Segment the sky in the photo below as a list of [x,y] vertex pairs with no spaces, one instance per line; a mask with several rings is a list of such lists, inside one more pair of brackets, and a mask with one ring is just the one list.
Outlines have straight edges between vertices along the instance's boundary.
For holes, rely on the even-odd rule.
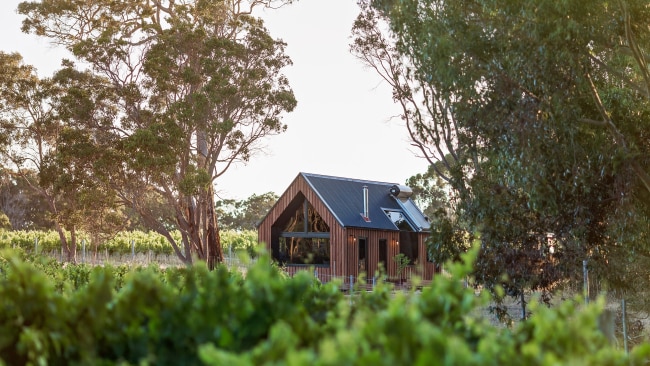
[[[251,158],[250,162],[232,167],[216,181],[216,190],[219,197],[243,200],[254,194],[275,193],[280,196],[300,172],[402,184],[411,176],[426,171],[427,163],[410,144],[406,128],[399,117],[400,109],[392,100],[390,89],[373,70],[366,67],[349,52],[351,28],[358,11],[357,2],[350,0],[300,0],[282,8],[260,12],[271,35],[288,43],[285,51],[294,63],[284,70],[298,102],[296,109],[282,117],[288,131],[264,139],[265,152]],[[49,44],[47,40],[20,32],[22,17],[15,11],[21,0],[0,0],[0,22],[3,35],[0,39],[0,50],[4,52],[18,52],[23,56],[25,63],[34,65],[41,77],[49,76],[59,67],[61,58],[68,57],[65,51]]]

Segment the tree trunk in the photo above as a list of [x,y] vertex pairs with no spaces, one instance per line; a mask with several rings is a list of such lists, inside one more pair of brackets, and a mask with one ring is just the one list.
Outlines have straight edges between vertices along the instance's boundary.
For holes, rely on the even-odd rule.
[[68,246],[69,249],[68,254],[68,262],[77,264],[76,263],[76,238],[77,240],[76,233],[76,229],[73,227],[71,230],[71,239]]
[[207,235],[206,239],[207,243],[207,265],[210,270],[214,270],[217,263],[223,263],[223,253],[220,238],[219,228],[216,215],[213,188],[211,184],[208,189],[206,202],[207,206],[206,215],[205,219],[207,224]]
[[[65,235],[64,230],[59,223],[55,221],[55,230],[57,231],[65,256],[65,262],[76,263],[76,253],[72,252],[69,244]],[[74,233],[74,229],[72,232]]]
[[[200,207],[197,211],[204,213],[200,219],[204,222],[199,223],[199,228],[205,230],[204,235],[199,235],[199,238],[204,238],[204,242],[202,248],[205,248],[205,259],[209,270],[214,270],[217,263],[223,262],[223,254],[220,241],[219,231],[215,209],[214,189],[211,181],[207,188],[201,193],[205,195],[198,202],[206,207]],[[207,161],[208,149],[204,130],[199,129],[197,132],[197,142],[198,162],[199,166],[212,173],[208,167]]]

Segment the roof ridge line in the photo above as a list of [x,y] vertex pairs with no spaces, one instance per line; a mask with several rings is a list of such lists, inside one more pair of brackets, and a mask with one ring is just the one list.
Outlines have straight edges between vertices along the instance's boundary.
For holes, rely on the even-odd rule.
[[390,185],[400,185],[399,183],[380,181],[369,180],[365,179],[349,178],[345,177],[328,175],[303,172],[300,172],[301,175],[308,177],[310,176],[315,177],[332,179],[341,180],[352,182],[367,183],[379,184]]

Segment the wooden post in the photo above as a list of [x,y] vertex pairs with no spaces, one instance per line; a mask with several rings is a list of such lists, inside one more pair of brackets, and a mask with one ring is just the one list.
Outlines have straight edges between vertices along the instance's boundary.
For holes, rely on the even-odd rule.
[[348,293],[349,299],[349,303],[351,307],[352,304],[353,286],[353,275],[349,275],[349,295]]
[[588,277],[587,260],[583,260],[583,269],[584,285],[584,289],[585,303],[588,304],[589,302],[589,281]]
[[627,326],[626,323],[626,306],[625,299],[622,299],[622,325],[623,329],[624,345],[624,349],[627,355],[628,353],[629,355],[628,344]]

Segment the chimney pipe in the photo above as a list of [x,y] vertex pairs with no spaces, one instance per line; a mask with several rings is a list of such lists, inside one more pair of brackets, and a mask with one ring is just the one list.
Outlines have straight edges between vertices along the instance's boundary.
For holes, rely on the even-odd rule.
[[363,188],[363,215],[365,219],[369,219],[369,212],[368,193],[368,186],[364,185]]

